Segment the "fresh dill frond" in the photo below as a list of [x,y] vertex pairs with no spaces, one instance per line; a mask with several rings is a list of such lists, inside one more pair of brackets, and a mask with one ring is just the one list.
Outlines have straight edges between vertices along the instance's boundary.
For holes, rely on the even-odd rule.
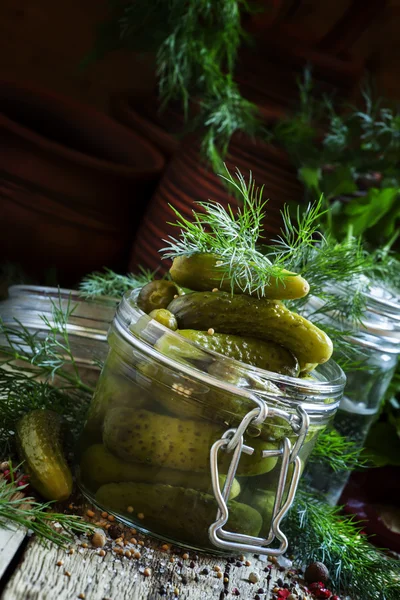
[[23,495],[29,485],[23,483],[16,475],[15,471],[10,464],[10,471],[11,477],[8,482],[4,476],[0,476],[0,526],[7,528],[11,522],[34,532],[42,542],[49,541],[59,546],[64,547],[69,544],[74,535],[93,533],[93,525],[85,521],[79,516],[48,511],[53,503],[39,503],[33,497]]
[[317,442],[309,459],[309,463],[317,462],[327,464],[334,472],[341,471],[350,471],[365,465],[365,462],[359,457],[360,451],[359,445],[344,437],[336,430],[333,428],[323,431],[318,437]]
[[154,279],[157,271],[152,271],[139,266],[139,273],[135,274],[130,273],[125,275],[119,274],[105,267],[104,272],[94,272],[84,277],[79,286],[80,293],[85,298],[89,299],[104,296],[115,298],[121,298],[125,292],[145,285]]
[[263,290],[272,278],[283,280],[289,276],[275,255],[271,257],[275,262],[261,252],[257,246],[263,234],[262,222],[265,216],[266,201],[262,200],[263,188],[257,188],[250,172],[248,183],[238,169],[234,178],[226,168],[226,175],[222,176],[243,198],[243,202],[236,212],[229,206],[225,209],[221,204],[214,202],[201,202],[196,204],[202,211],[194,211],[192,220],[187,219],[171,206],[177,218],[177,222],[172,224],[180,229],[180,239],[172,237],[168,240],[163,240],[169,245],[160,250],[164,258],[172,259],[178,256],[205,253],[215,254],[218,258],[218,265],[221,269],[221,274],[225,275],[245,293],[263,295]]
[[343,516],[340,507],[333,507],[325,503],[318,497],[309,493],[300,487],[297,492],[294,503],[285,520],[285,529],[288,536],[291,551],[306,565],[319,560],[326,565],[335,588],[351,595],[352,600],[397,600],[400,596],[400,581],[398,561],[390,558],[369,543],[365,535],[361,533],[361,526],[351,517]]

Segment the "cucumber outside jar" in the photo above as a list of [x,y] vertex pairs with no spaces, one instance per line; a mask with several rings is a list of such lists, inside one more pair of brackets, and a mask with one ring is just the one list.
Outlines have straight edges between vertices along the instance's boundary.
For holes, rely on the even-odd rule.
[[[256,368],[202,347],[192,340],[166,328],[163,324],[145,314],[137,305],[139,290],[124,295],[107,337],[110,349],[94,395],[81,441],[77,463],[78,480],[85,495],[103,509],[142,531],[169,541],[199,550],[231,553],[242,543],[253,552],[281,554],[287,548],[271,526],[273,513],[288,507],[295,491],[293,483],[303,468],[319,434],[333,418],[341,397],[345,379],[342,370],[331,360],[319,366],[306,378],[295,377]],[[227,451],[227,440],[232,440],[232,428],[242,427],[243,439],[231,452]],[[281,455],[281,446],[300,447],[298,460],[287,464],[288,454]],[[227,522],[221,526],[226,505],[229,512]],[[235,457],[239,458],[236,472],[232,465]],[[252,454],[246,454],[246,447],[254,450]],[[287,480],[282,474],[287,467]],[[275,536],[275,547],[270,548]]]
[[[338,320],[333,316],[324,314],[320,322],[345,331],[347,340],[351,345],[351,362],[354,366],[344,367],[347,379],[343,397],[332,426],[343,436],[361,450],[363,446],[371,426],[378,417],[381,406],[396,368],[400,351],[400,297],[398,293],[374,285],[366,296],[366,308],[362,323],[357,326]],[[350,475],[349,471],[334,472],[326,465],[315,463],[307,467],[305,476],[312,487],[323,494],[331,505],[337,504]],[[311,297],[304,313],[312,320],[324,304],[319,298]],[[333,355],[336,360],[343,364],[350,358],[338,349]]]

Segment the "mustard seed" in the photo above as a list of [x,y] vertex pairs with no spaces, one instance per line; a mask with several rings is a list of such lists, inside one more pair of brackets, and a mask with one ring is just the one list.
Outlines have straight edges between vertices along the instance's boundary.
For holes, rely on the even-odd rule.
[[93,518],[95,515],[95,513],[91,510],[90,509],[86,511],[86,515],[90,518]]
[[69,555],[73,555],[75,553],[75,549],[71,548],[72,549],[69,549],[68,553]]
[[220,571],[219,570],[216,574],[217,578],[221,579],[223,576],[222,572]]
[[71,577],[71,573],[69,571],[65,571],[64,574],[65,576],[70,577]]
[[146,516],[142,513],[138,513],[138,515],[137,515],[139,519],[143,520],[145,517]]
[[108,521],[113,522],[115,521],[115,517],[112,515],[108,515]]
[[222,571],[221,570],[220,566],[216,565],[215,567],[214,565],[214,571],[218,572]]
[[218,288],[214,288],[213,287],[212,292],[214,292],[214,293],[219,291]]
[[131,558],[132,554],[129,550],[127,550],[124,552],[124,556],[128,558]]
[[80,593],[78,596],[79,599],[84,600],[86,597],[84,593]]
[[81,545],[82,548],[88,548],[88,544],[85,542],[84,541]]
[[56,566],[60,567],[61,566],[64,564],[64,561],[60,560],[56,563]]
[[134,558],[138,559],[141,558],[141,553],[139,551],[135,551],[134,556]]
[[98,553],[99,555],[99,556],[103,557],[107,554],[106,553],[103,549],[100,549]]
[[133,513],[134,512],[134,508],[132,506],[128,506],[127,508],[127,512],[129,513]]
[[182,556],[182,559],[185,560],[189,559],[189,555],[188,553],[184,553]]
[[167,544],[163,544],[161,547],[161,550],[166,551],[168,551],[170,548],[171,547]]
[[247,566],[247,567],[251,566],[251,562],[248,560],[245,561],[245,566]]
[[211,336],[214,335],[215,331],[213,328],[209,328],[207,331],[207,334]]
[[101,513],[101,517],[104,519],[106,519],[108,517],[108,513],[104,511]]
[[151,576],[151,569],[149,568],[145,568],[143,573],[145,577],[147,577]]
[[138,545],[136,544],[138,543],[136,538],[132,537],[130,540],[130,543],[134,545]]

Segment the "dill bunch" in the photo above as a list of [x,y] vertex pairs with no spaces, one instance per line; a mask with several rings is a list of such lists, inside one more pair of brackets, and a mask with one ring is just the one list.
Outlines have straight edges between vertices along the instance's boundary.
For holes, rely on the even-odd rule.
[[192,220],[187,219],[170,205],[178,220],[172,224],[180,229],[180,238],[171,237],[165,241],[168,245],[160,250],[164,259],[172,259],[178,256],[200,253],[210,253],[218,256],[221,274],[227,277],[245,293],[250,293],[262,296],[272,277],[280,282],[293,275],[286,270],[286,264],[290,256],[296,252],[299,246],[312,244],[312,238],[315,231],[320,205],[311,207],[295,226],[289,222],[282,238],[286,245],[279,250],[275,249],[268,254],[262,252],[259,244],[263,236],[263,221],[266,215],[265,209],[268,202],[262,200],[263,188],[257,188],[250,172],[248,183],[238,169],[233,176],[225,166],[226,174],[221,176],[241,197],[243,202],[237,209],[235,213],[229,205],[226,209],[220,204],[215,202],[203,202],[197,203],[201,211],[192,211]]
[[242,97],[233,77],[239,47],[246,38],[241,22],[243,14],[253,12],[247,0],[217,0],[213,2],[177,0],[130,0],[126,2],[111,0],[109,19],[100,26],[95,48],[86,61],[96,59],[117,48],[125,48],[141,52],[150,50],[155,52],[161,109],[172,101],[179,101],[187,118],[191,101],[198,103],[200,114],[193,125],[204,132],[202,147],[204,155],[216,171],[220,168],[223,156],[226,151],[232,134],[238,130],[252,133],[260,126],[256,106]]
[[294,503],[285,520],[291,550],[305,564],[316,561],[321,561],[326,565],[335,588],[351,595],[352,600],[397,600],[400,596],[400,577],[398,561],[388,557],[369,543],[361,532],[361,526],[350,517],[341,515],[341,508],[328,505],[315,495],[309,493],[300,487],[297,492]]
[[88,299],[103,296],[107,296],[115,298],[121,298],[125,292],[145,285],[154,279],[156,272],[139,266],[139,274],[134,274],[130,273],[125,275],[115,273],[115,272],[105,267],[104,272],[93,272],[83,278],[79,285],[79,289],[82,296]]
[[0,526],[7,527],[11,522],[34,532],[42,542],[48,541],[64,548],[70,542],[74,535],[93,532],[93,525],[85,521],[79,516],[49,511],[52,502],[43,503],[37,502],[33,497],[23,495],[29,485],[22,482],[10,464],[10,479],[0,476]]
[[334,472],[343,471],[350,471],[364,466],[366,461],[360,458],[360,449],[358,445],[343,436],[336,430],[332,428],[323,431],[318,437],[317,442],[309,459],[308,463],[322,462],[328,465]]

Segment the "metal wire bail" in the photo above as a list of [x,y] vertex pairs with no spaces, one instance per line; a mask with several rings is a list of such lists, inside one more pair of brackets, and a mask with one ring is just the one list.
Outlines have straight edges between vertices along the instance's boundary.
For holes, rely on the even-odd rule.
[[[301,461],[298,455],[307,434],[309,426],[309,416],[301,406],[297,407],[297,416],[282,410],[268,406],[266,402],[252,393],[250,399],[254,401],[257,406],[246,414],[237,428],[230,428],[211,446],[210,457],[211,476],[213,492],[218,505],[216,520],[209,528],[209,539],[217,547],[232,551],[252,552],[277,556],[282,554],[287,550],[288,542],[286,537],[280,528],[281,522],[293,503],[301,472]],[[249,425],[261,425],[267,419],[274,417],[284,419],[298,436],[293,448],[290,439],[284,436],[278,449],[262,451],[262,458],[273,457],[281,457],[281,464],[270,529],[267,537],[263,538],[225,531],[224,528],[229,518],[228,500],[242,453],[251,455],[255,451],[252,447],[244,444],[243,437]],[[222,491],[219,482],[218,456],[221,451],[233,454]],[[279,548],[270,547],[275,540],[279,540]],[[289,467],[293,463],[292,473],[288,477]],[[285,488],[288,492],[284,500]]]

